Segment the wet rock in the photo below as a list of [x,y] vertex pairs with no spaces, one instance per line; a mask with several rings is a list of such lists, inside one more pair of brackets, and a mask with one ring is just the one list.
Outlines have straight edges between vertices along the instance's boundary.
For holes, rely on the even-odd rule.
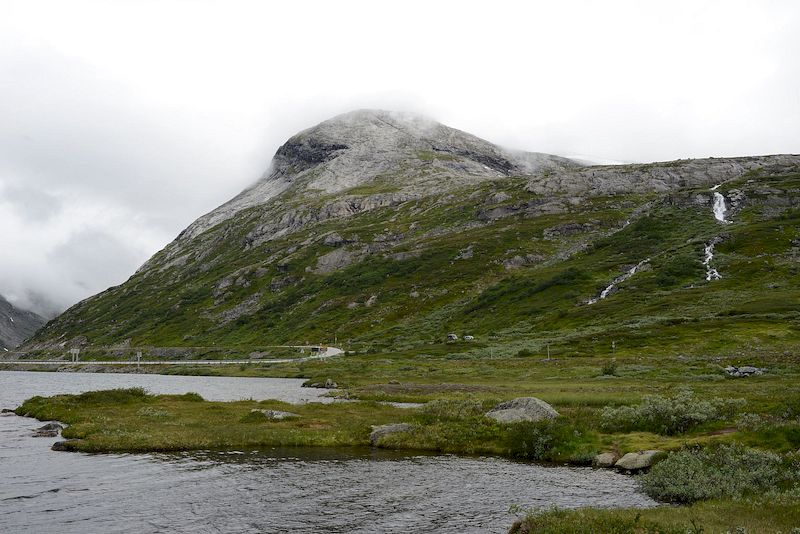
[[38,430],[38,431],[33,432],[32,437],[41,437],[48,438],[57,437],[60,433],[56,430]]
[[252,409],[251,413],[255,414],[259,413],[263,415],[265,419],[272,420],[282,420],[302,417],[298,414],[288,412],[276,410],[260,409]]
[[593,463],[594,466],[604,468],[609,468],[614,466],[619,459],[619,455],[615,453],[611,452],[605,452],[599,454],[594,458]]
[[504,402],[499,404],[484,415],[502,423],[513,423],[527,421],[538,421],[548,419],[553,419],[559,416],[558,412],[551,406],[547,403],[535,397],[523,397]]
[[643,451],[631,452],[626,454],[613,465],[618,469],[629,471],[638,471],[651,467],[657,455],[661,454],[664,451],[656,450],[647,450]]
[[0,413],[6,414],[7,413],[15,413],[15,410],[11,409],[3,408],[4,409],[0,410]]
[[73,445],[80,441],[79,439],[70,439],[66,440],[57,442],[52,445],[51,450],[64,452],[65,451],[70,451],[75,450]]
[[37,431],[59,431],[63,430],[64,427],[60,424],[56,423],[48,423],[37,429]]
[[373,426],[369,438],[370,444],[375,447],[381,439],[386,436],[391,434],[410,431],[412,429],[412,425],[405,423],[396,423],[394,424],[389,424],[377,426]]
[[302,387],[314,388],[329,389],[336,389],[339,387],[337,383],[328,377],[324,383],[316,382],[312,382],[308,381],[302,384]]

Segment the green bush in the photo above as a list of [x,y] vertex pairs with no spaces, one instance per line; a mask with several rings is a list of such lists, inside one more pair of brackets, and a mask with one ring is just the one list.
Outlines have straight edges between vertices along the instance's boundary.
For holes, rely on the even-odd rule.
[[605,407],[601,413],[601,427],[606,430],[619,432],[640,431],[648,431],[668,435],[683,433],[705,422],[730,419],[746,402],[742,399],[717,399],[705,400],[697,398],[690,390],[682,390],[670,398],[656,395],[645,396],[641,404],[635,406]]
[[617,376],[617,364],[616,360],[612,359],[604,363],[601,369],[601,374],[604,376]]
[[566,418],[560,417],[555,419],[532,422],[521,422],[508,425],[505,437],[508,455],[529,460],[551,460],[561,456],[571,456],[582,444],[582,432],[574,427]]
[[649,472],[641,477],[643,488],[648,495],[657,500],[678,503],[688,503],[703,500],[727,497],[733,498],[751,495],[777,489],[786,489],[800,480],[797,465],[789,465],[780,455],[748,448],[736,443],[721,445],[715,448],[689,449],[669,454],[667,458],[655,464]]

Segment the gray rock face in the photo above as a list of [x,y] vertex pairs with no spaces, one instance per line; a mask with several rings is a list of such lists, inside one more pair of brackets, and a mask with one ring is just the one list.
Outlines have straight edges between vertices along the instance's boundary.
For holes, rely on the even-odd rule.
[[547,403],[535,397],[524,397],[501,403],[485,414],[485,416],[502,423],[513,423],[527,421],[538,421],[546,419],[553,419],[559,416],[558,412],[551,406]]
[[369,438],[370,443],[372,446],[376,446],[382,438],[393,433],[406,432],[412,430],[412,425],[405,423],[397,423],[391,424],[377,426],[373,426]]
[[32,312],[17,309],[0,295],[0,358],[3,352],[16,348],[24,341],[36,332],[46,321],[44,318]]
[[553,194],[577,194],[590,192],[594,195],[612,194],[626,192],[669,192],[680,188],[709,187],[739,177],[746,172],[761,169],[778,172],[795,168],[800,164],[800,155],[774,155],[737,158],[712,158],[693,160],[681,160],[660,163],[585,167],[559,170],[534,176],[527,185],[528,191],[542,195]]
[[[532,174],[539,171],[577,167],[577,163],[565,158],[545,154],[508,151],[472,135],[446,126],[419,115],[378,110],[358,110],[335,117],[294,136],[278,149],[268,170],[254,185],[220,207],[199,219],[184,231],[178,239],[190,239],[247,208],[264,203],[290,188],[315,189],[330,194],[369,183],[379,176],[396,171],[398,162],[416,161],[417,170],[435,171],[462,180],[484,180],[516,175]],[[411,185],[415,188],[435,187],[435,181],[425,184],[426,180],[420,180]]]
[[630,471],[636,471],[648,468],[652,466],[654,459],[663,451],[655,450],[644,450],[646,451],[631,452],[626,454],[613,465],[618,469]]
[[294,413],[276,410],[258,409],[252,409],[250,413],[259,413],[263,415],[265,419],[272,420],[282,420],[294,418],[298,418],[301,416]]

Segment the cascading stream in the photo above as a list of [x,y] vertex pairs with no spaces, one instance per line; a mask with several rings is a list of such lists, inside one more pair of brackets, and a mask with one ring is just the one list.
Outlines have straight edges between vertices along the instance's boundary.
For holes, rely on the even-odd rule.
[[703,264],[706,269],[706,281],[718,280],[722,278],[718,271],[710,266],[711,261],[713,260],[715,243],[713,241],[706,245],[704,251],[704,257]]
[[616,285],[628,279],[632,276],[644,265],[650,261],[650,258],[643,260],[634,266],[622,275],[614,279],[614,281],[601,292],[598,297],[591,299],[586,303],[590,305],[594,304],[600,300],[605,299],[609,295]]
[[726,220],[725,215],[727,211],[727,207],[725,203],[725,199],[723,195],[715,190],[723,184],[717,184],[710,189],[713,193],[713,204],[712,208],[715,219],[719,221],[725,223],[730,222]]

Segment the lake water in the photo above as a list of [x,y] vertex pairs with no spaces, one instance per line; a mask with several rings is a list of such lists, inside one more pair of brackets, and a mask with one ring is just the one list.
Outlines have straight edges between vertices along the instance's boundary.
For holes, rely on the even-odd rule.
[[[513,520],[507,509],[513,504],[537,508],[554,506],[647,507],[656,504],[642,493],[633,479],[610,471],[567,467],[546,467],[500,459],[411,454],[371,449],[277,449],[215,453],[93,455],[50,451],[54,438],[31,438],[32,431],[43,423],[32,419],[8,415],[0,417],[0,532],[35,533],[53,530],[63,533],[139,533],[172,532],[188,533],[293,532],[362,533],[382,532],[415,533],[505,532]],[[30,396],[122,387],[142,386],[154,393],[198,392],[208,400],[227,400],[276,398],[291,402],[310,402],[325,391],[299,387],[303,380],[108,374],[0,372],[0,407],[15,407]]]

